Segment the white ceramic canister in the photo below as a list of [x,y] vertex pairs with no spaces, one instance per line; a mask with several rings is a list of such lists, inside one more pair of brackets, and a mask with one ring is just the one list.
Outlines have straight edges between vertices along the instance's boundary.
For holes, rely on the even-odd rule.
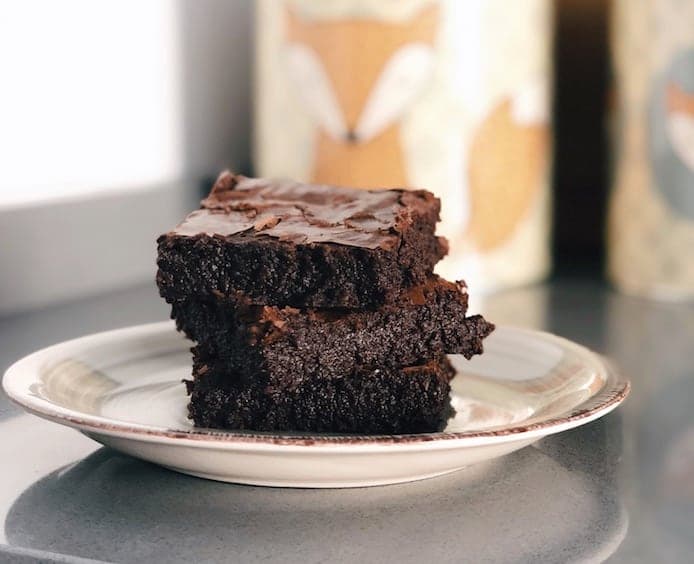
[[542,278],[549,270],[550,60],[551,34],[550,0],[282,0],[259,0],[257,14],[257,58],[255,165],[258,175],[361,187],[423,187],[436,193],[443,202],[441,231],[450,241],[450,254],[436,269],[449,278],[465,278],[476,292],[521,284]]
[[617,286],[626,292],[665,299],[694,298],[694,0],[617,0],[614,5],[612,43],[615,89],[612,126],[613,140],[613,180],[609,219],[609,275]]

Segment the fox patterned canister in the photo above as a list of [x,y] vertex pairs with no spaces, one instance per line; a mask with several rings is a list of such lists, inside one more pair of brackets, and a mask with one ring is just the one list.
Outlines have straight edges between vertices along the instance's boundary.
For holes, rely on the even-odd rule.
[[550,146],[549,98],[550,0],[297,0],[259,0],[258,5],[255,166],[259,175],[361,187],[421,187],[434,191],[443,201],[441,233],[449,239],[451,252],[436,270],[451,278],[463,277],[476,289],[493,289],[539,279],[549,270],[549,198],[548,177]]
[[694,0],[642,0],[638,2],[619,0],[614,4],[612,45],[615,82],[615,105],[613,118],[614,165],[609,232],[609,272],[616,285],[627,292],[667,299],[694,298]]

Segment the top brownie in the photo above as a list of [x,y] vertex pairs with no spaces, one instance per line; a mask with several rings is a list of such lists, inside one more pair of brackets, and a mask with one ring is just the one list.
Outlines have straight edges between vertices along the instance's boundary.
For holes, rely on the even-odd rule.
[[439,218],[440,202],[429,192],[422,190],[364,190],[250,178],[224,171],[199,210],[193,212],[174,230],[159,237],[157,282],[162,296],[171,303],[195,296],[231,297],[241,294],[252,303],[264,305],[311,307],[369,308],[395,300],[402,291],[425,281],[447,250],[446,240],[435,236],[435,225]]

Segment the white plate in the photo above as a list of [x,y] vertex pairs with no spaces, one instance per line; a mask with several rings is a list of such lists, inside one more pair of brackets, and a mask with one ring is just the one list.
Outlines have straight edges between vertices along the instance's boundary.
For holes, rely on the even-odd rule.
[[547,333],[500,326],[485,342],[485,353],[469,361],[457,356],[450,357],[460,372],[452,381],[452,400],[457,413],[442,433],[411,435],[365,436],[248,433],[195,429],[186,417],[186,395],[181,380],[190,375],[189,343],[176,332],[172,323],[164,322],[96,334],[59,344],[29,355],[8,368],[2,383],[7,395],[31,413],[76,429],[99,442],[126,453],[195,476],[238,483],[292,487],[352,487],[397,483],[441,475],[515,451],[545,436],[587,423],[613,410],[628,394],[629,384],[596,355],[574,343]]

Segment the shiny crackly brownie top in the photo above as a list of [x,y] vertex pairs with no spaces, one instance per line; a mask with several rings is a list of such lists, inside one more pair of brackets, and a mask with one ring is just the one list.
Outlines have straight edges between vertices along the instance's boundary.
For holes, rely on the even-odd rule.
[[202,201],[201,209],[190,214],[172,233],[180,236],[215,235],[227,237],[252,238],[268,237],[297,244],[330,243],[374,249],[379,248],[390,250],[397,248],[403,234],[418,216],[429,216],[437,220],[441,202],[430,193],[423,190],[405,190],[401,189],[371,190],[307,184],[284,180],[253,179],[225,171],[219,177],[207,198]]

